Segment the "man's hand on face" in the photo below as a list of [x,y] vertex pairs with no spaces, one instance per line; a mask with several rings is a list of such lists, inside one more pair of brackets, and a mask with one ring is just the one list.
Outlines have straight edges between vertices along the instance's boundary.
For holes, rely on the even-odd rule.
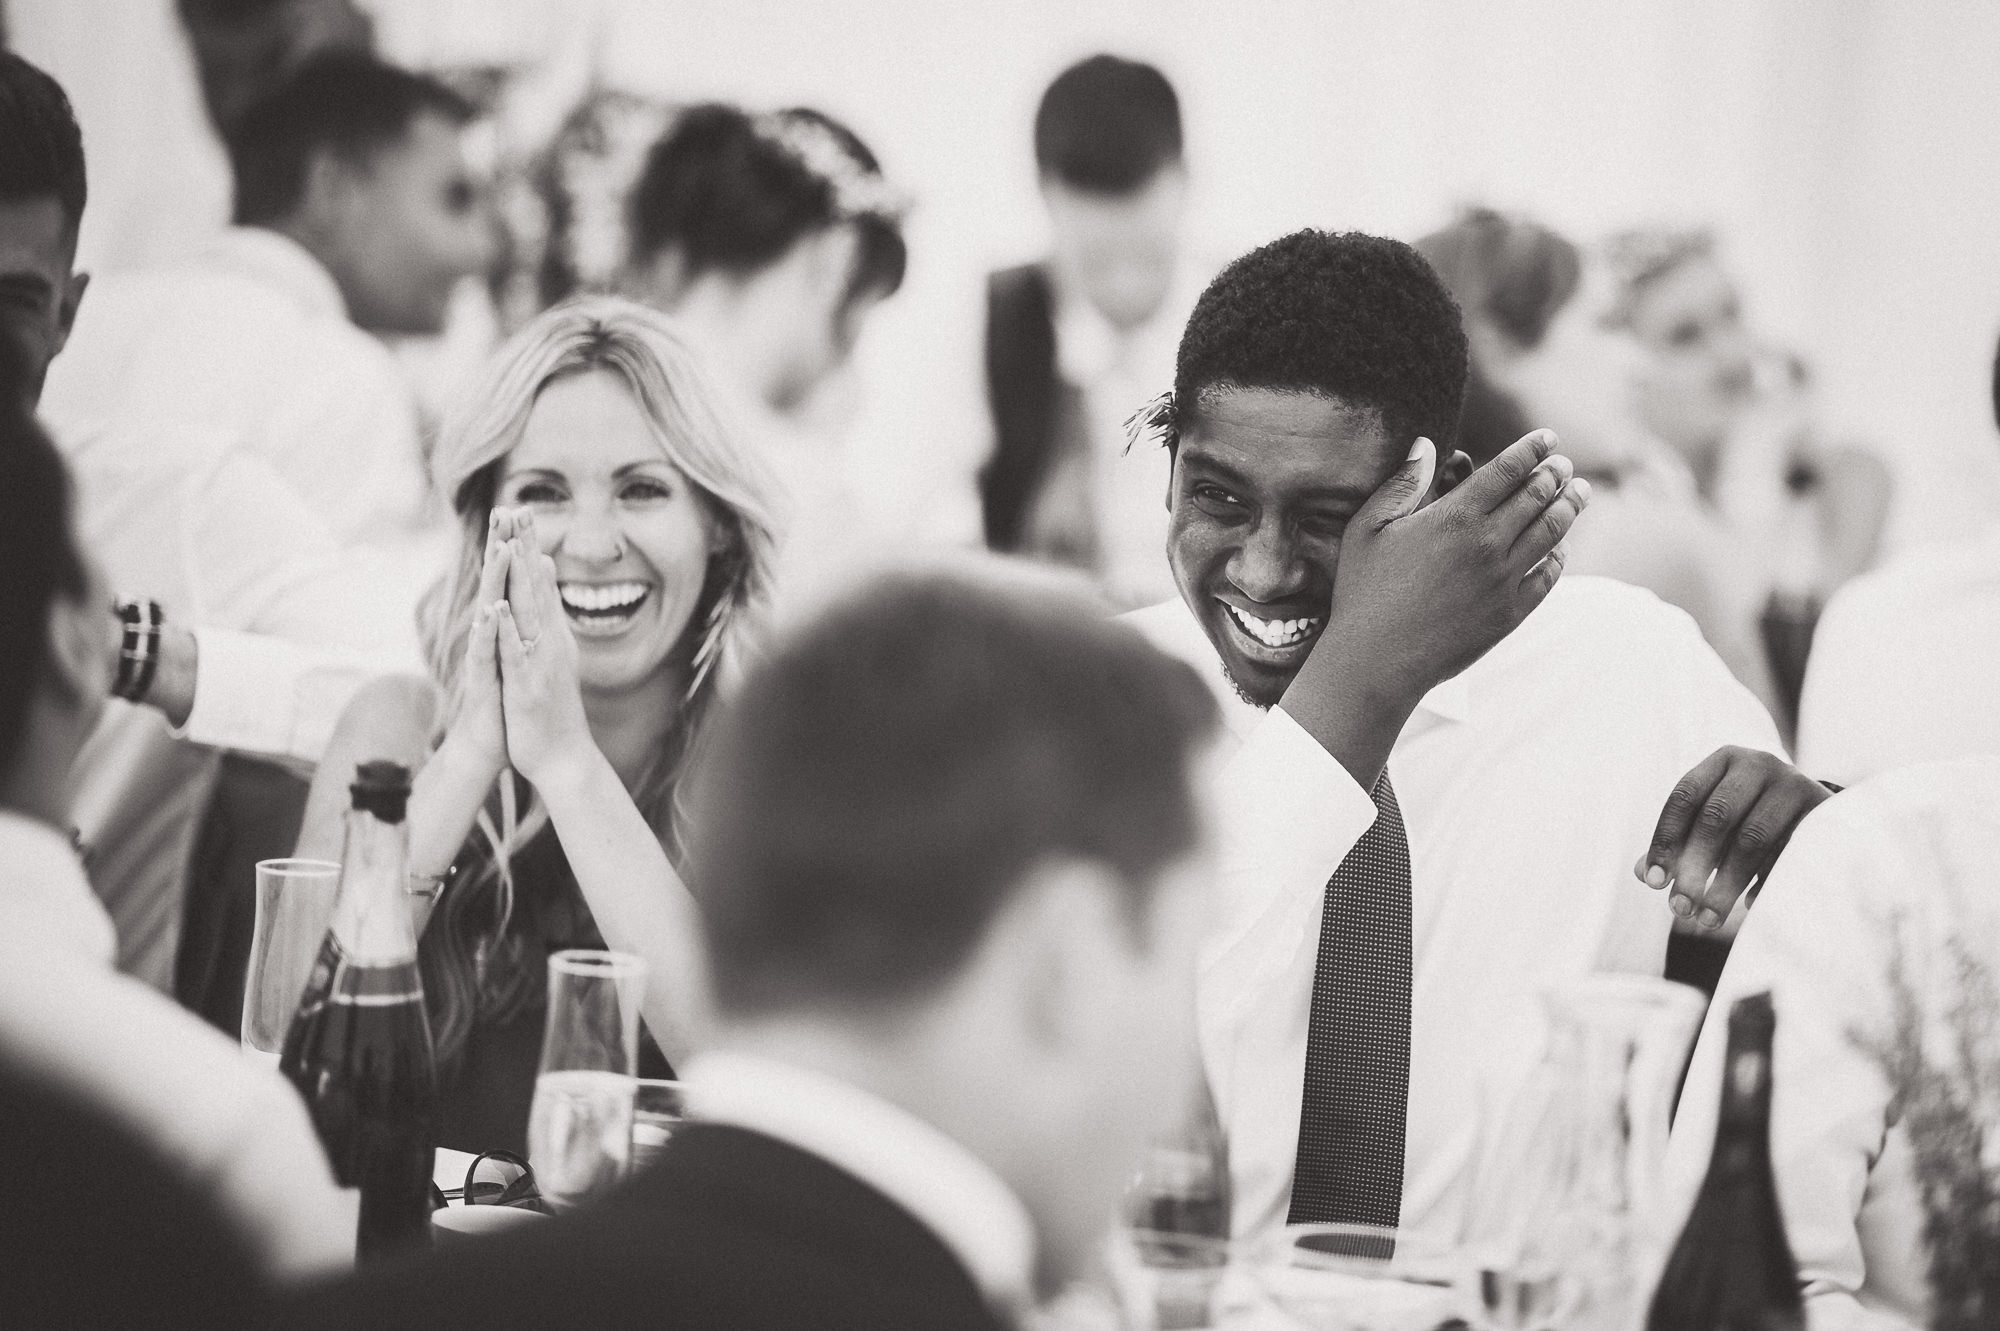
[[1673,913],[1709,929],[1720,927],[1744,891],[1768,874],[1801,819],[1833,793],[1772,754],[1738,747],[1724,747],[1691,770],[1669,794],[1649,848],[1635,867],[1635,874],[1654,889],[1670,888]]
[[1420,439],[1407,462],[1389,477],[1350,521],[1342,538],[1328,624],[1279,704],[1341,762],[1364,788],[1371,787],[1412,709],[1431,688],[1466,668],[1509,633],[1544,599],[1561,575],[1564,559],[1561,542],[1589,500],[1590,488],[1558,454],[1553,432],[1541,429],[1524,437],[1435,503],[1419,508],[1435,476],[1436,454],[1430,441]]

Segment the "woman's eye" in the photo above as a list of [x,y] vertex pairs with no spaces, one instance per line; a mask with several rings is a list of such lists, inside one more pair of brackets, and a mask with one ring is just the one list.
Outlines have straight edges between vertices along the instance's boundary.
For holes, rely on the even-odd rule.
[[559,488],[547,482],[529,482],[519,487],[515,493],[515,502],[522,504],[544,504],[560,502],[563,496]]
[[620,498],[632,501],[658,501],[671,498],[673,490],[663,482],[652,480],[634,480],[626,484],[620,491]]

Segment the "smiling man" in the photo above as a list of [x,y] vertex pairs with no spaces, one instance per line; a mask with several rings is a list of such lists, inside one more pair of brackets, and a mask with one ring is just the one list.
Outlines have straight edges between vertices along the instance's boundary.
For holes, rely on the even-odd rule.
[[1593,971],[1661,973],[1673,912],[1719,921],[1823,790],[1782,763],[1770,718],[1727,672],[1687,617],[1642,591],[1594,578],[1561,581],[1561,540],[1590,498],[1546,430],[1530,434],[1476,473],[1453,447],[1468,366],[1458,311],[1432,269],[1408,246],[1371,236],[1301,231],[1233,262],[1203,294],[1179,344],[1174,389],[1155,418],[1174,457],[1168,551],[1180,598],[1130,616],[1158,644],[1198,665],[1218,688],[1237,747],[1222,777],[1224,905],[1203,951],[1200,1002],[1204,1060],[1229,1139],[1239,1233],[1306,1219],[1398,1225],[1457,1232],[1483,1105],[1504,1103],[1533,1064],[1541,1037],[1536,993],[1545,983]]

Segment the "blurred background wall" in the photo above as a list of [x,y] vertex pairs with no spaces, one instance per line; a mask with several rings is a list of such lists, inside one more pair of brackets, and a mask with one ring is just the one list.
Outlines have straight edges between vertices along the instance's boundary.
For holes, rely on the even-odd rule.
[[[962,425],[935,395],[936,370],[971,353],[975,286],[986,268],[1037,253],[1043,233],[1028,132],[1034,104],[1047,80],[1070,59],[1104,48],[1157,62],[1181,89],[1196,180],[1196,237],[1218,260],[1301,224],[1415,236],[1473,200],[1528,210],[1586,240],[1622,225],[1659,221],[1712,225],[1745,286],[1753,322],[1802,350],[1817,370],[1826,424],[1878,446],[1902,480],[1891,539],[1897,545],[1961,535],[2000,513],[2000,452],[1988,390],[2000,311],[2000,67],[2000,7],[1980,0],[1399,0],[1019,0],[933,4],[909,0],[354,0],[373,13],[384,50],[411,63],[537,65],[519,113],[527,123],[552,118],[590,80],[670,97],[821,106],[850,121],[916,197],[909,282],[871,330],[860,355],[866,403],[856,432],[887,450],[923,450]],[[172,0],[5,0],[9,40],[70,87],[85,128],[94,178],[84,257],[102,269],[152,261],[223,220],[227,175],[206,131]]]

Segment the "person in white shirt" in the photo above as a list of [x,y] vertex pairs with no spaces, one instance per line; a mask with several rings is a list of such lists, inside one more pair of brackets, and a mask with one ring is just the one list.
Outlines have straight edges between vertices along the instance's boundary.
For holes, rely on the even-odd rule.
[[[2000,653],[2000,525],[1972,540],[1915,550],[1842,586],[1828,603],[1815,630],[1800,705],[1798,748],[1801,759],[1828,779],[1848,785],[1895,767],[1975,754],[2000,754],[2000,696],[1995,696],[1993,662]],[[1994,417],[2000,421],[2000,356],[1995,356]]]
[[1101,602],[980,564],[961,570],[899,573],[866,586],[777,648],[724,707],[690,801],[691,857],[719,1023],[712,1044],[685,1070],[691,1113],[655,1161],[597,1208],[298,1300],[279,1326],[433,1327],[474,1305],[482,1325],[700,1326],[722,1331],[912,1327],[973,1331],[1028,1326],[1035,1304],[1093,1265],[1144,1141],[1189,1094],[1193,1062],[1193,950],[1210,901],[1209,819],[1194,778],[1217,723],[1214,706],[1196,675],[1104,616]]
[[987,281],[984,363],[992,448],[978,477],[985,539],[992,548],[1085,569],[1124,608],[1152,604],[1174,590],[1164,559],[1168,462],[1158,449],[1127,450],[1125,422],[1171,379],[1175,341],[1206,276],[1187,255],[1184,238],[1188,178],[1177,94],[1162,72],[1149,65],[1105,54],[1073,64],[1049,85],[1036,112],[1034,135],[1040,190],[1051,225],[1054,252],[1046,260],[993,273]]
[[[1462,1220],[1481,1104],[1504,1105],[1536,1060],[1538,988],[1595,970],[1660,974],[1674,914],[1716,928],[1824,789],[1783,764],[1771,720],[1706,647],[1689,618],[1635,589],[1593,579],[1559,586],[1562,538],[1590,495],[1544,430],[1527,436],[1477,472],[1452,447],[1468,363],[1458,312],[1433,270],[1409,246],[1376,237],[1300,231],[1231,263],[1203,295],[1181,340],[1173,395],[1155,420],[1174,456],[1169,554],[1181,597],[1131,617],[1161,645],[1197,664],[1227,702],[1237,749],[1221,778],[1223,902],[1203,951],[1200,995],[1203,1056],[1229,1145],[1237,1232],[1251,1235],[1293,1219],[1402,1225],[1454,1236]],[[1672,912],[1647,888],[1671,885]]]
[[714,102],[681,109],[650,149],[626,202],[628,251],[619,291],[674,317],[732,399],[733,412],[785,488],[773,606],[780,621],[800,620],[884,558],[889,543],[865,488],[860,462],[841,436],[858,387],[848,366],[872,313],[902,285],[908,254],[901,227],[904,199],[886,179],[872,151],[849,127],[806,107],[761,114]]
[[0,605],[0,1055],[14,1066],[96,1103],[146,1140],[223,1208],[274,1275],[298,1276],[337,1268],[352,1262],[355,1208],[335,1185],[302,1103],[275,1071],[245,1060],[234,1042],[113,967],[113,931],[66,836],[69,768],[104,704],[110,677],[102,575],[75,542],[69,483],[60,457],[23,407],[18,381],[8,383],[0,419],[0,451],[10,483],[0,489],[0,555],[9,570]]
[[1684,1210],[1699,1189],[1713,1142],[1730,1003],[1749,994],[1770,990],[1777,1018],[1772,1067],[1771,1154],[1785,1224],[1814,1330],[1929,1325],[1923,1202],[1907,1105],[1875,1051],[1909,1038],[1897,1028],[1897,975],[1922,1022],[1925,1041],[1949,1039],[1949,1014],[1968,996],[1956,987],[1962,957],[2000,976],[2000,875],[1994,872],[1992,847],[2000,840],[2000,756],[1982,755],[1906,767],[1861,782],[1802,823],[1735,942],[1683,1089],[1668,1158],[1669,1198]]
[[467,107],[441,85],[354,56],[317,61],[274,96],[237,147],[242,220],[203,263],[97,281],[77,318],[88,277],[73,271],[75,236],[84,201],[82,148],[59,88],[21,61],[8,66],[9,118],[24,142],[47,142],[74,192],[21,175],[22,206],[0,218],[6,280],[36,298],[15,308],[16,337],[43,369],[58,355],[43,403],[79,484],[79,528],[123,594],[159,601],[167,619],[142,709],[115,703],[81,757],[76,815],[92,857],[94,879],[118,923],[120,966],[164,989],[172,983],[183,918],[185,870],[223,746],[311,765],[354,689],[383,670],[417,668],[416,598],[441,570],[443,547],[422,476],[413,408],[388,350],[348,317],[385,331],[435,330],[452,283],[483,256],[483,223],[459,138]]

